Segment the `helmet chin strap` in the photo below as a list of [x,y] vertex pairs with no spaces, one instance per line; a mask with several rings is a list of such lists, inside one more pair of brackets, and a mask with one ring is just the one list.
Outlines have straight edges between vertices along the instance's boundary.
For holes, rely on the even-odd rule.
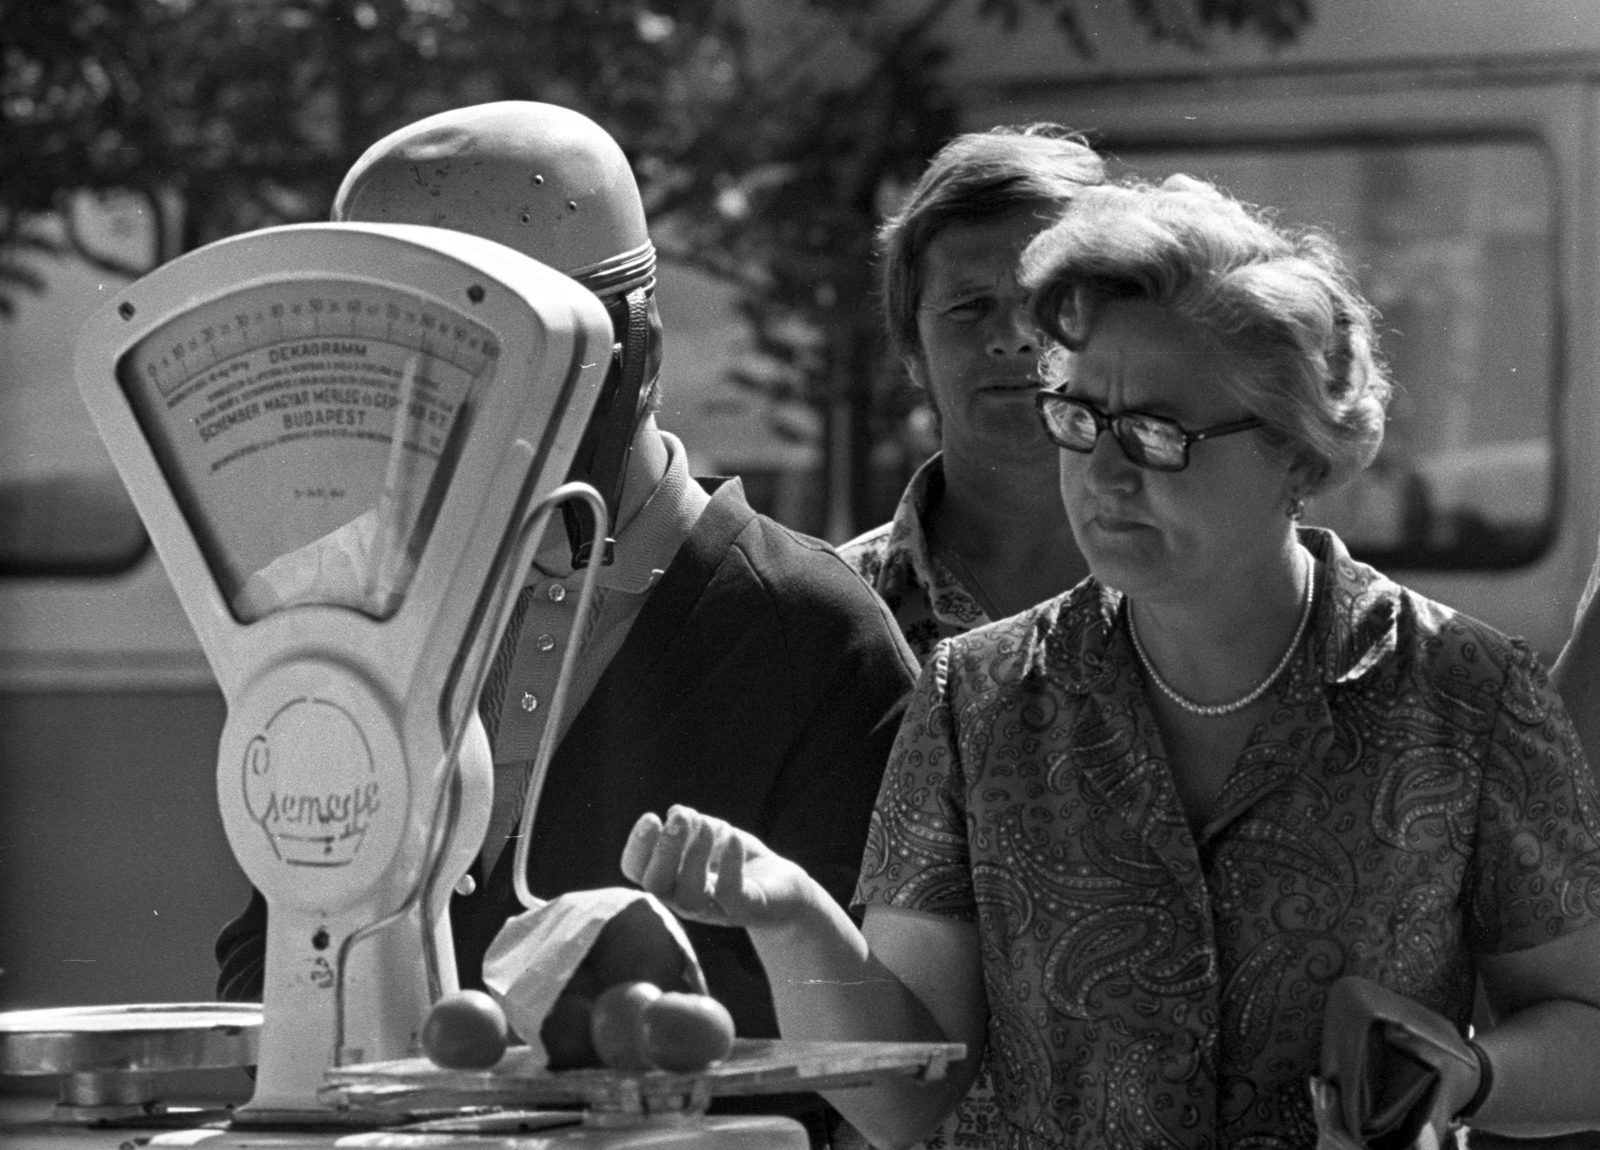
[[[598,401],[569,479],[590,483],[604,496],[613,533],[618,529],[629,460],[637,431],[643,419],[647,405],[641,401],[647,385],[649,325],[649,285],[645,285],[626,294],[627,324],[622,346],[620,371],[612,371]],[[588,566],[594,554],[594,521],[586,508],[571,500],[561,506],[574,569]],[[602,566],[614,562],[615,537],[605,538],[600,552]]]

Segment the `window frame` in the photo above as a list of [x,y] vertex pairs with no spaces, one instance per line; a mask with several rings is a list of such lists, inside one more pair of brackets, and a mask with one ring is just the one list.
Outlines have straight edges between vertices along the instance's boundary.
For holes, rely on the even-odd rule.
[[[1157,143],[1141,142],[1118,150],[1104,143],[1113,174],[1137,168],[1139,155],[1161,153],[1232,155],[1283,148],[1305,153],[1385,148],[1448,146],[1500,146],[1530,148],[1539,156],[1547,183],[1550,226],[1544,242],[1550,309],[1550,327],[1545,348],[1550,369],[1545,384],[1549,410],[1543,435],[1553,454],[1544,499],[1545,513],[1534,532],[1515,549],[1507,548],[1479,561],[1464,561],[1461,548],[1437,549],[1425,545],[1390,548],[1363,547],[1351,542],[1354,557],[1384,569],[1398,571],[1486,572],[1518,568],[1537,562],[1554,544],[1559,535],[1566,453],[1561,437],[1559,394],[1566,382],[1563,374],[1564,313],[1561,292],[1561,253],[1566,246],[1561,230],[1557,166],[1548,141],[1533,132],[1459,130],[1423,134],[1407,131],[1307,134],[1289,144],[1280,139],[1266,141],[1243,137],[1228,141],[1210,140],[1198,147],[1169,141]],[[1316,224],[1320,221],[1295,219],[1293,223]]]

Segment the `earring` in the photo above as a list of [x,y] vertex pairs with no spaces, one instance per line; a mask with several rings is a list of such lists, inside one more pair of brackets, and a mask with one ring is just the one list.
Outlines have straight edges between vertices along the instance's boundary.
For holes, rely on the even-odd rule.
[[1302,519],[1306,507],[1305,500],[1301,497],[1297,495],[1290,498],[1287,510],[1288,518],[1294,521],[1298,521]]

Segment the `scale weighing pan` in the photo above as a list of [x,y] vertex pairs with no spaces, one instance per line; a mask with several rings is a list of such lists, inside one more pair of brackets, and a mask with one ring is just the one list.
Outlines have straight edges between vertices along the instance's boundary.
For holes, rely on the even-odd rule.
[[601,1068],[552,1071],[540,1066],[528,1046],[513,1046],[495,1067],[475,1071],[447,1070],[419,1057],[331,1070],[326,1094],[362,1128],[346,1133],[263,1133],[217,1123],[208,1129],[159,1134],[148,1141],[149,1148],[204,1146],[209,1150],[263,1150],[267,1147],[314,1150],[803,1150],[808,1140],[798,1123],[754,1115],[706,1115],[712,1097],[807,1092],[865,1086],[887,1077],[942,1079],[950,1062],[964,1058],[965,1046],[947,1043],[843,1042],[738,1039],[728,1057],[700,1072],[622,1071]]
[[158,1098],[158,1076],[167,1072],[255,1065],[262,1010],[257,1004],[175,1003],[152,1005],[77,1006],[14,1011],[0,1014],[0,1074],[22,1076],[61,1075],[58,1116],[82,1125],[161,1113],[163,1108]]
[[618,1071],[606,1068],[549,1071],[526,1046],[512,1047],[495,1067],[482,1070],[447,1070],[422,1057],[338,1068],[329,1072],[327,1094],[355,1111],[407,1113],[486,1107],[580,1107],[594,1113],[632,1116],[702,1112],[712,1097],[820,1091],[866,1085],[882,1077],[913,1076],[932,1081],[943,1077],[950,1062],[964,1058],[964,1044],[848,1041],[812,1041],[740,1038],[727,1057],[701,1071]]

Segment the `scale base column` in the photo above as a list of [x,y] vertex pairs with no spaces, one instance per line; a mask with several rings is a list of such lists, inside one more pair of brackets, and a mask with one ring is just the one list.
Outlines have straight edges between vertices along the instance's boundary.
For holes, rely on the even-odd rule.
[[[266,972],[256,1088],[250,1102],[237,1111],[236,1121],[251,1125],[343,1124],[354,1121],[345,1109],[323,1098],[327,1070],[342,1064],[402,1059],[420,1054],[420,1032],[433,1001],[420,957],[422,944],[419,908],[351,946],[344,972],[342,1028],[337,988],[339,946],[354,932],[382,916],[366,907],[332,918],[269,906]],[[440,974],[449,981],[440,992],[455,990],[453,962]]]

